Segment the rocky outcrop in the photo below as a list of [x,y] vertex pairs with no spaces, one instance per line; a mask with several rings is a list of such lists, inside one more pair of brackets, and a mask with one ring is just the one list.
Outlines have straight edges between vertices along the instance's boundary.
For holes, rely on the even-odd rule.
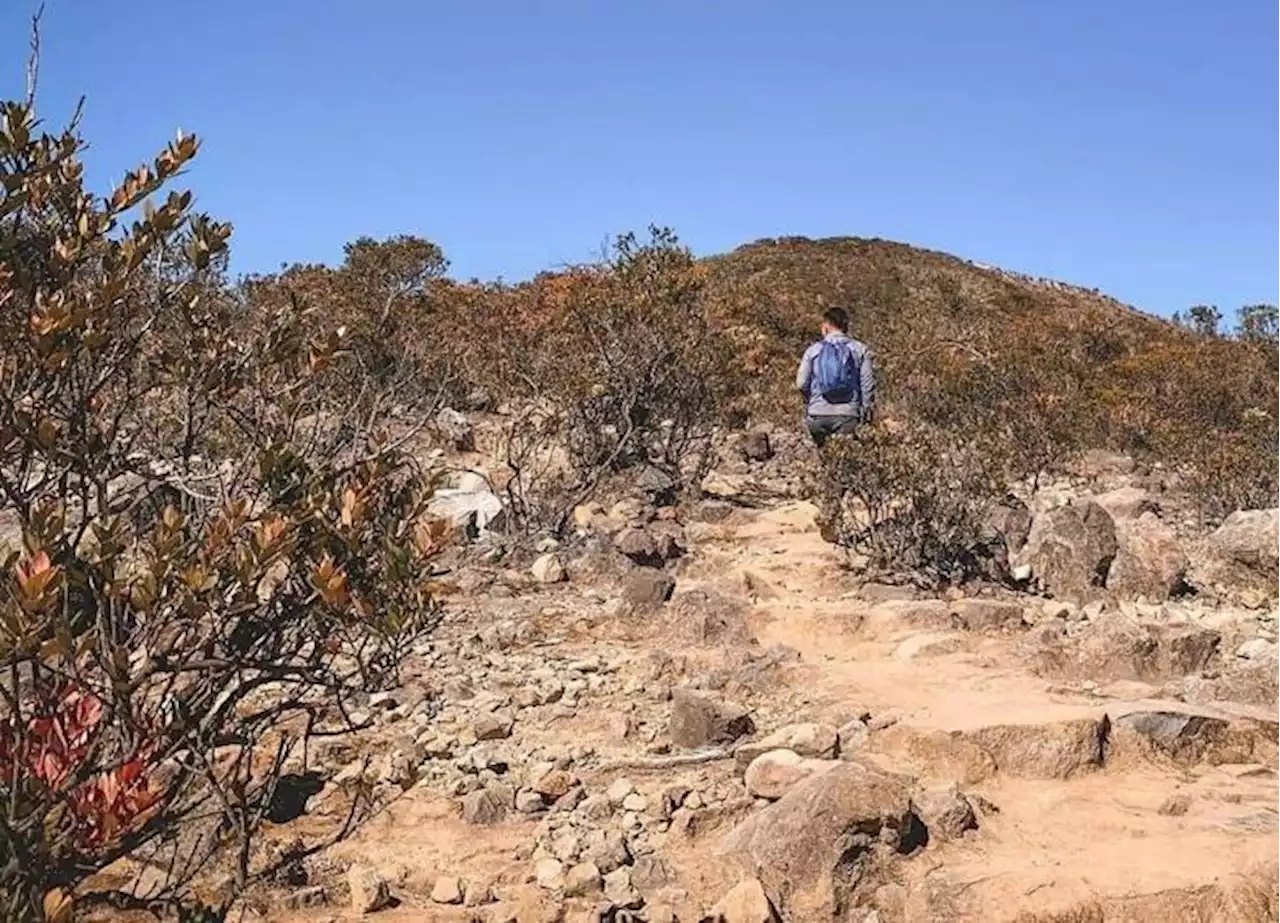
[[1280,565],[1277,548],[1280,534],[1280,509],[1241,511],[1231,514],[1205,541],[1195,557],[1191,573],[1191,582],[1196,586],[1229,598],[1237,598],[1255,605],[1277,597],[1277,569]]
[[671,743],[678,747],[693,749],[714,745],[731,743],[754,732],[755,728],[749,713],[739,707],[687,689],[677,689],[673,691],[669,733]]
[[1026,646],[1027,658],[1037,673],[1052,678],[1100,682],[1119,680],[1163,681],[1201,672],[1217,660],[1222,637],[1216,630],[1194,625],[1174,625],[1144,622],[1122,614],[1109,612],[1101,614],[1073,634],[1050,624],[1030,634]]
[[1176,534],[1153,513],[1145,511],[1136,518],[1121,518],[1116,523],[1117,552],[1108,572],[1105,586],[1115,595],[1128,598],[1142,597],[1152,601],[1163,601],[1174,595],[1183,587],[1188,565],[1188,558]]
[[790,919],[839,919],[861,900],[885,865],[925,844],[927,834],[913,807],[908,779],[856,763],[843,763],[805,780],[778,801],[747,819],[728,835],[721,852],[750,874],[757,873],[767,893],[776,899],[779,910]]
[[1035,517],[1025,545],[1014,560],[1014,566],[1028,566],[1033,579],[1059,599],[1088,600],[1099,596],[1104,588],[1108,571],[1117,551],[1116,528],[1111,516],[1095,502],[1085,500],[1045,511]]

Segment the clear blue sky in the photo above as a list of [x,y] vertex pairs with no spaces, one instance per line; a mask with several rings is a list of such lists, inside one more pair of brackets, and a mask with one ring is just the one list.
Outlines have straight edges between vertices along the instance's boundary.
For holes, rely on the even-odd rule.
[[[283,261],[337,261],[344,242],[360,235],[420,234],[441,243],[458,277],[521,279],[543,268],[594,256],[609,234],[655,222],[670,225],[699,253],[717,252],[767,235],[880,236],[953,252],[972,259],[1097,287],[1148,310],[1166,313],[1205,300],[1231,310],[1244,301],[1277,301],[1277,5],[1275,0],[901,0],[897,2],[738,0],[520,0],[221,0],[214,2],[47,0],[41,112],[54,122],[85,92],[89,175],[101,187],[157,148],[179,127],[201,133],[207,144],[189,179],[203,208],[235,224],[234,265],[238,270],[269,271]],[[0,44],[7,97],[21,93],[28,0],[0,0]]]

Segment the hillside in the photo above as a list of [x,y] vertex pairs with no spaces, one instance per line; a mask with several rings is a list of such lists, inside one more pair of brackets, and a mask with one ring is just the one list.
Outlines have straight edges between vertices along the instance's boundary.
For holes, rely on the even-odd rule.
[[[848,237],[815,240],[795,237],[753,242],[707,260],[709,296],[727,315],[751,326],[764,337],[770,349],[793,354],[813,338],[817,314],[833,304],[851,309],[855,334],[873,346],[887,361],[900,363],[930,341],[963,341],[999,352],[1010,350],[1023,335],[1072,347],[1075,340],[1088,341],[1092,347],[1082,358],[1087,365],[1098,365],[1143,352],[1185,348],[1197,338],[1188,331],[1168,321],[1149,315],[1095,290],[983,266],[946,254],[891,241]],[[1251,344],[1222,344],[1234,359],[1252,362],[1257,351]],[[1265,392],[1257,396],[1266,407]]]

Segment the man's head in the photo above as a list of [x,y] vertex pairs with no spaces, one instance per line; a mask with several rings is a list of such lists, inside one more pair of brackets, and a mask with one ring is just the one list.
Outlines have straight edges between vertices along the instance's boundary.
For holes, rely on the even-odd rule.
[[822,318],[821,331],[824,336],[833,333],[846,333],[849,325],[848,313],[844,309],[837,307],[826,309]]

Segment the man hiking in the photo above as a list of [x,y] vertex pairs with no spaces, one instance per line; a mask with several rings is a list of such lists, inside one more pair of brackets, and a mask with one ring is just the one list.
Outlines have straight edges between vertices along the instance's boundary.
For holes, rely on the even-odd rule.
[[875,386],[872,356],[868,346],[847,336],[849,319],[846,311],[840,308],[832,308],[824,312],[821,327],[822,338],[805,351],[797,373],[796,385],[806,401],[806,425],[815,443],[820,450],[832,435],[850,433],[859,425],[871,420],[874,410]]

